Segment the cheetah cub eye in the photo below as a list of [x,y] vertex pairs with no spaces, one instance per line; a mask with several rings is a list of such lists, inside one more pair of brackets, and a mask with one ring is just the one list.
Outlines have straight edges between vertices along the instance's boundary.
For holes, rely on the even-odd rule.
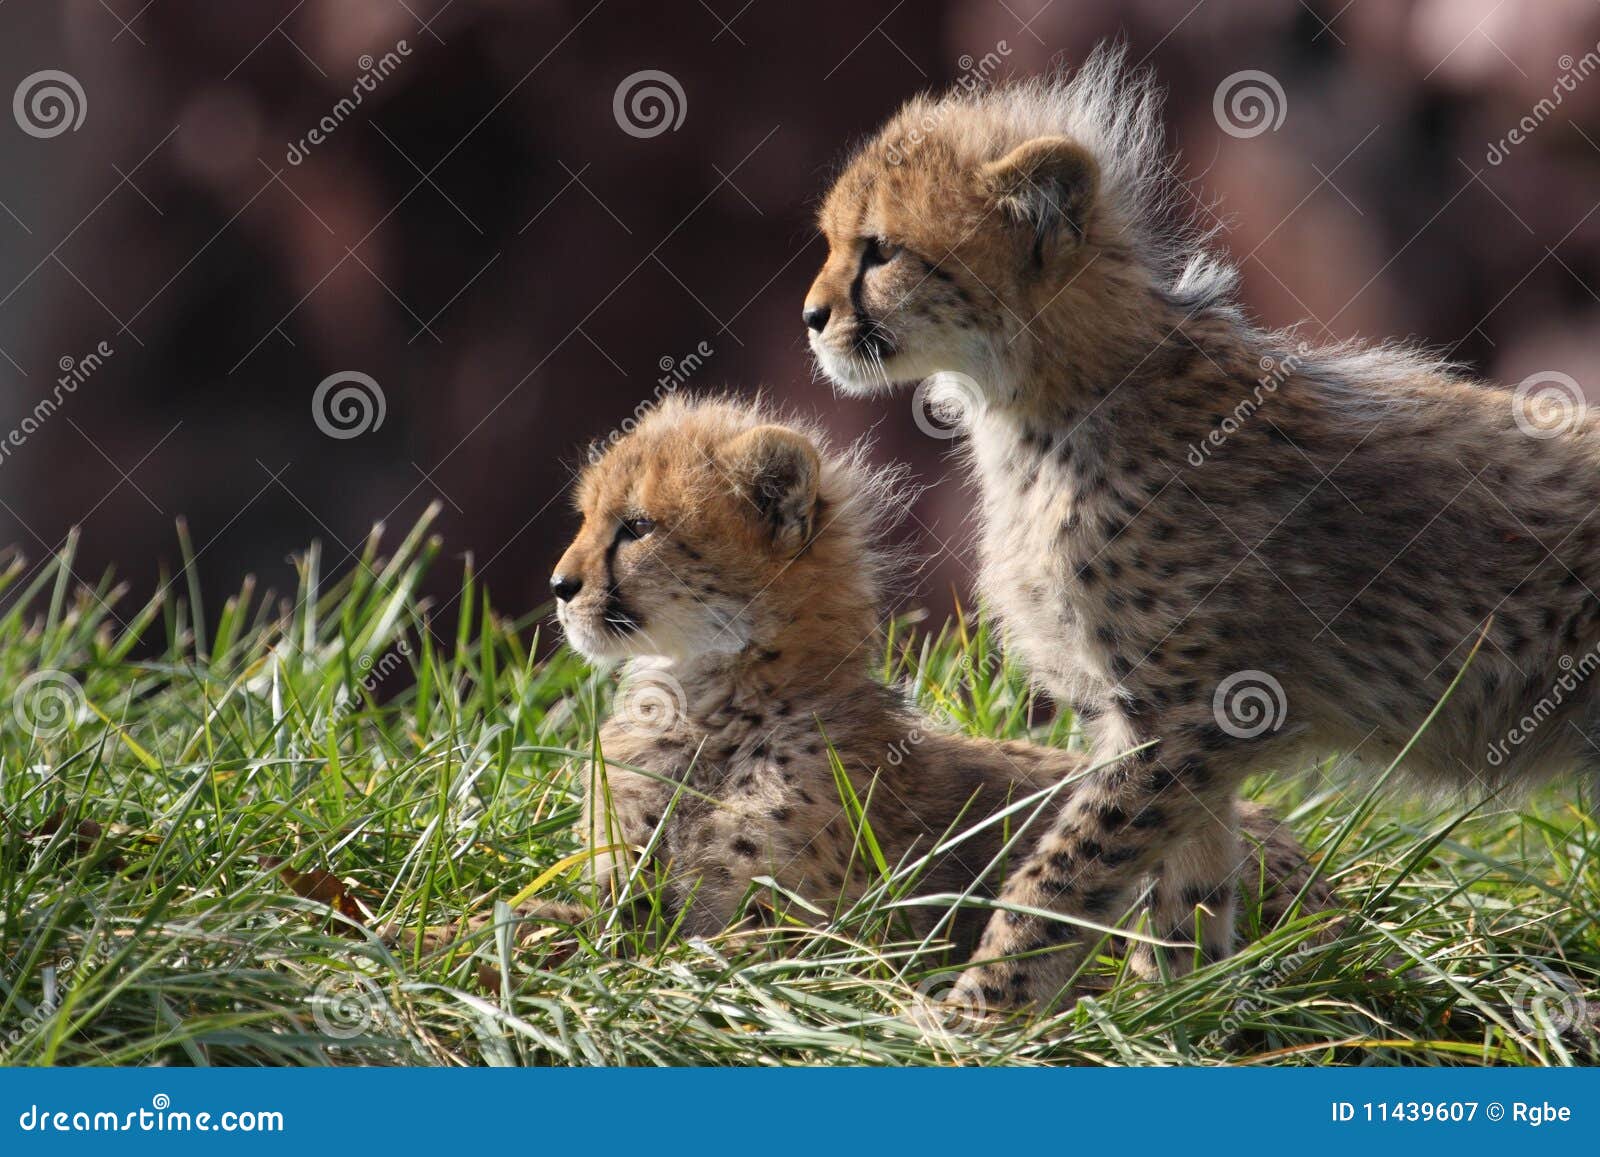
[[890,264],[902,251],[902,247],[894,244],[881,237],[867,237],[864,242],[863,263],[868,268]]
[[655,520],[647,516],[640,515],[624,519],[619,528],[619,538],[629,540],[639,540],[650,536],[656,528]]

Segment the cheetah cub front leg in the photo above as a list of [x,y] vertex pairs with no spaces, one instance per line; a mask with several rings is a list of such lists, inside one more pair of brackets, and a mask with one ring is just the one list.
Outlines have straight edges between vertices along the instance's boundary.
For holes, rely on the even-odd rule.
[[1157,954],[1164,954],[1167,971],[1178,976],[1198,962],[1212,962],[1232,955],[1236,945],[1236,905],[1240,871],[1246,856],[1239,835],[1236,803],[1230,798],[1217,814],[1203,816],[1197,837],[1163,857],[1154,881],[1147,932],[1156,937],[1196,947],[1162,950],[1146,941],[1137,941],[1129,955],[1130,966],[1141,977],[1153,980],[1162,974]]
[[[1156,932],[1176,932],[1181,939],[1202,904],[1201,947],[1208,959],[1225,957],[1233,945],[1234,882],[1240,857],[1234,797],[1242,772],[1236,752],[1218,744],[1211,720],[1173,718],[1155,744],[1110,761],[1085,781],[1082,789],[1063,807],[1023,865],[1006,882],[971,965],[955,987],[953,1002],[974,1007],[1049,1007],[1070,984],[1090,948],[1131,904],[1140,879],[1170,865],[1176,869],[1172,883],[1158,887]],[[1147,739],[1128,719],[1112,718],[1102,741],[1126,753]],[[1174,967],[1187,966],[1173,954]]]

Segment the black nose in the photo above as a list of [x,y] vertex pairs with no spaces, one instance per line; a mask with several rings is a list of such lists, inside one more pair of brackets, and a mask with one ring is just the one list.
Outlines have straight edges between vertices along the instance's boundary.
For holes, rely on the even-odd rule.
[[569,601],[578,594],[582,587],[582,581],[580,577],[557,574],[550,579],[550,588],[555,597],[563,602]]
[[802,317],[804,322],[809,329],[816,332],[821,332],[827,325],[831,312],[827,305],[807,306],[803,311]]

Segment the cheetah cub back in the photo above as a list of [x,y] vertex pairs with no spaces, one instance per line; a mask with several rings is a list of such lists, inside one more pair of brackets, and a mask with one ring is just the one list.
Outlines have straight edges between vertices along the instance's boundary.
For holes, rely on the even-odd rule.
[[[1028,825],[1047,827],[1089,765],[1085,755],[1019,742],[993,742],[950,734],[872,676],[886,586],[893,568],[882,538],[905,503],[899,472],[871,469],[859,447],[840,453],[806,425],[776,420],[756,404],[673,398],[652,413],[583,472],[575,496],[584,522],[552,578],[558,617],[570,644],[592,660],[622,660],[616,704],[599,737],[604,765],[589,768],[581,836],[594,848],[595,881],[614,894],[641,868],[687,934],[713,934],[746,913],[769,919],[774,906],[811,920],[793,896],[826,913],[858,901],[878,879],[860,832],[866,825],[889,867],[917,871],[916,894],[946,899],[904,906],[912,934],[937,933],[970,952],[988,914],[980,905],[951,910],[950,896],[993,897],[1006,873],[1009,844],[1020,858]],[[1304,851],[1265,808],[1246,806],[1251,863],[1240,874],[1253,885],[1264,879],[1262,910],[1268,926],[1298,899],[1302,909],[1324,906],[1326,893],[1312,885]],[[984,823],[1018,802],[1013,814]]]

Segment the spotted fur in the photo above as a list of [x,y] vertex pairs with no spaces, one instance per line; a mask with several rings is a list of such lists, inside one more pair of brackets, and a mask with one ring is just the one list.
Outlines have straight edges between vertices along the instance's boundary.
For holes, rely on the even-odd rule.
[[[1234,800],[1242,779],[1336,753],[1380,768],[1406,751],[1405,768],[1424,784],[1489,794],[1570,770],[1600,770],[1600,703],[1588,671],[1600,663],[1600,429],[1591,415],[1531,438],[1518,425],[1551,425],[1547,409],[1402,346],[1308,345],[1297,332],[1264,332],[1232,299],[1235,273],[1170,212],[1183,195],[1161,146],[1158,90],[1111,51],[1098,52],[1079,72],[985,92],[913,101],[853,158],[824,201],[820,222],[831,252],[806,301],[813,349],[823,370],[845,391],[871,392],[939,373],[969,393],[970,463],[978,485],[982,592],[1037,678],[1087,720],[1097,760],[1106,762],[1037,845],[1035,870],[1013,876],[1003,899],[1081,922],[1117,912],[1142,872],[1179,860],[1228,897]],[[1063,935],[1058,920],[993,921],[965,986],[1022,1003],[1049,1002],[1074,970],[1088,937]],[[1174,889],[1162,899],[1162,921],[1187,927],[1191,898]],[[1209,951],[1228,952],[1231,922],[1211,921]],[[1049,946],[1059,949],[1024,971],[1010,959]]]
[[[559,616],[570,643],[592,658],[624,658],[615,710],[600,732],[603,763],[591,768],[582,827],[602,886],[616,892],[639,869],[662,883],[669,907],[690,934],[710,934],[746,914],[791,909],[790,896],[826,913],[860,898],[877,877],[845,800],[859,800],[880,852],[892,868],[929,857],[917,886],[922,895],[991,897],[1005,875],[1008,840],[1027,824],[1043,827],[1075,796],[1087,756],[1025,743],[987,741],[950,734],[872,676],[885,586],[895,567],[882,535],[904,505],[899,472],[868,469],[861,451],[835,452],[819,433],[741,402],[673,400],[665,403],[583,474],[577,493],[584,524],[558,566]],[[1254,843],[1244,858],[1272,922],[1298,901],[1304,911],[1325,905],[1302,850],[1264,807],[1244,816]],[[905,908],[911,932],[939,932],[970,953],[987,911],[972,905],[941,927],[949,900]],[[1231,912],[1231,897],[1206,896],[1223,919]],[[1026,800],[1009,818],[983,823],[997,812]]]

